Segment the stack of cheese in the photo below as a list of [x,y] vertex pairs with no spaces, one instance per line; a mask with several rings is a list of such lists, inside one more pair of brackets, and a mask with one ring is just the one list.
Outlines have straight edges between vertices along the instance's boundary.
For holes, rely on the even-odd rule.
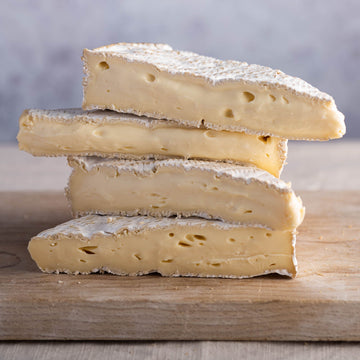
[[270,273],[277,273],[292,276],[296,274],[295,242],[296,227],[303,221],[304,211],[300,198],[296,197],[289,184],[278,179],[287,156],[287,139],[324,140],[341,137],[345,132],[344,117],[337,109],[332,98],[303,81],[266,67],[233,61],[222,61],[188,52],[176,51],[166,45],[122,43],[84,51],[84,94],[83,109],[47,110],[27,110],[21,117],[18,139],[21,149],[37,156],[53,156],[68,155],[73,170],[66,192],[76,219],[41,233],[32,239],[29,246],[31,255],[41,269],[47,272],[85,273],[105,271],[117,274],[137,275],[158,272],[163,275],[247,277]]

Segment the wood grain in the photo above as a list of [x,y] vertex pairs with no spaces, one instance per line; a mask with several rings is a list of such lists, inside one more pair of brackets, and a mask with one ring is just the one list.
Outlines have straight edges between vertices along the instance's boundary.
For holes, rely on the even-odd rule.
[[359,263],[360,247],[360,192],[301,192],[307,211],[306,220],[299,230],[297,249],[300,272],[298,278],[290,280],[277,276],[268,276],[245,280],[220,279],[164,278],[155,275],[136,278],[120,277],[108,275],[74,276],[44,274],[38,271],[28,254],[26,248],[29,238],[45,228],[51,227],[70,218],[65,199],[61,193],[27,192],[0,193],[0,340],[10,339],[155,340],[360,340],[360,267]]
[[76,341],[70,342],[54,341],[0,342],[0,360],[62,360],[66,359],[87,360],[97,360],[101,359],[112,360],[137,360],[141,359],[152,360],[220,360],[224,359],[229,360],[249,359],[254,360],[287,360],[291,359],[302,360],[359,360],[360,347],[359,343],[339,342],[332,343],[326,342],[317,342],[313,343],[295,342],[217,341],[158,341],[154,342],[146,341],[127,342],[101,341],[92,342]]

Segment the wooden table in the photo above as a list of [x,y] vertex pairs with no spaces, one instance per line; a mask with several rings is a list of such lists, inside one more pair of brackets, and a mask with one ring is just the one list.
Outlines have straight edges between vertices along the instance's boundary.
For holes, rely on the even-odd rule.
[[[74,343],[60,342],[5,342],[0,344],[0,359],[45,359],[49,358],[54,359],[72,358],[83,359],[95,359],[101,357],[108,359],[135,359],[140,358],[153,359],[158,358],[195,359],[209,359],[213,358],[228,359],[246,358],[257,359],[280,359],[295,358],[302,359],[313,358],[356,359],[360,358],[360,346],[356,343],[303,343],[275,342],[210,342],[206,341],[192,342],[78,342]],[[282,176],[287,181],[292,181],[294,189],[300,192],[304,190],[347,190],[360,191],[360,142],[333,141],[328,143],[303,143],[299,142],[290,144],[288,163]],[[0,179],[0,191],[47,190],[61,190],[66,182],[69,170],[64,159],[54,159],[34,158],[24,153],[18,151],[14,145],[4,146],[0,148],[3,155],[0,159],[0,165],[2,175]]]

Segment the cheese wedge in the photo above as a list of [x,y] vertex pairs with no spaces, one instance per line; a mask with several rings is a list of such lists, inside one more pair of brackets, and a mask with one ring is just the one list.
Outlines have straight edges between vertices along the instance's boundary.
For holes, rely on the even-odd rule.
[[140,275],[157,272],[165,276],[188,276],[242,278],[272,273],[277,273],[293,277],[296,273],[295,242],[295,231],[273,231],[227,224],[222,222],[197,219],[156,219],[148,217],[111,217],[95,215],[91,215],[70,221],[43,232],[31,239],[28,249],[33,259],[42,271],[47,272],[82,274],[97,272],[107,272],[120,275]]
[[251,134],[276,136],[291,139],[324,140],[343,137],[345,131],[344,116],[337,109],[333,98],[300,79],[287,75],[280,71],[257,65],[249,65],[244,62],[219,60],[189,52],[173,50],[170,46],[161,44],[149,44],[119,43],[91,50],[85,49],[83,55],[85,77],[83,83],[84,94],[83,101],[83,109],[107,109],[177,121],[182,124],[219,130],[242,131]]
[[69,164],[74,168],[66,191],[75,216],[90,214],[119,215],[149,215],[157,217],[166,216],[198,216],[209,219],[217,219],[229,222],[262,227],[275,230],[287,230],[296,228],[303,221],[304,209],[300,198],[296,197],[288,184],[264,171],[256,168],[216,162],[177,159],[153,161],[135,161],[79,157],[69,158]]
[[107,156],[130,159],[163,158],[175,157],[208,159],[252,164],[269,172],[275,176],[279,177],[286,158],[287,148],[287,141],[276,137],[265,137],[236,132],[222,131],[186,127],[171,121],[153,119],[108,111],[99,111],[91,112],[78,109],[50,110],[42,110],[32,109],[24,111],[20,118],[18,138],[19,148],[36,156],[87,155]]

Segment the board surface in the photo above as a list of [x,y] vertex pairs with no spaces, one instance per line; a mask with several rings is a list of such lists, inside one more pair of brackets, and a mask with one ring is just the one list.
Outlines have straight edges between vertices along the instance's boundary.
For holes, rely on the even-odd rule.
[[0,339],[37,340],[51,339],[114,340],[344,340],[351,341],[360,340],[360,191],[340,192],[300,192],[307,210],[304,223],[299,229],[297,252],[299,267],[298,277],[292,280],[281,276],[273,275],[244,280],[224,279],[168,278],[152,275],[137,278],[108,275],[91,275],[81,276],[44,274],[39,271],[27,252],[27,244],[30,238],[39,232],[69,219],[70,215],[63,193],[47,192],[16,192],[0,193]]

